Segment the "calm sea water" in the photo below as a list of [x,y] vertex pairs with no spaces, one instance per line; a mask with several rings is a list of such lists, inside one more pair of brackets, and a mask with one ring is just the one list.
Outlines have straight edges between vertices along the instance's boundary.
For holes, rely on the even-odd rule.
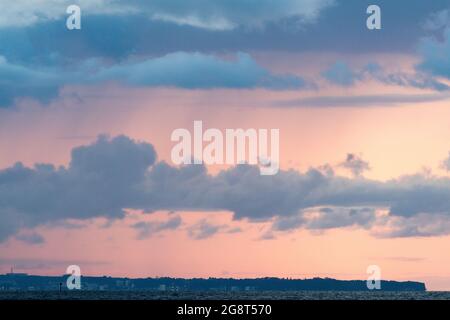
[[146,291],[69,291],[64,292],[42,291],[15,291],[17,292],[0,291],[0,300],[235,300],[338,300],[443,300],[450,300],[450,292],[346,292],[329,292],[307,291],[285,292],[272,291],[258,292],[168,292]]

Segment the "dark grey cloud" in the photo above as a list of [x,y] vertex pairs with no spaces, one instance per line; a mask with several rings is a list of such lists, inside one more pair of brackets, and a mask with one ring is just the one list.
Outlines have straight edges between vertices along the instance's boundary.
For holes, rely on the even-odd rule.
[[307,221],[306,228],[308,229],[312,229],[316,230],[321,229],[340,228],[352,226],[359,226],[367,228],[371,226],[375,221],[375,214],[373,208],[321,208],[318,215]]
[[[37,164],[31,169],[19,163],[0,171],[0,240],[4,240],[24,229],[68,219],[83,220],[99,217],[118,219],[124,217],[126,208],[152,212],[159,210],[189,211],[232,211],[234,219],[248,219],[252,221],[266,221],[276,218],[294,217],[308,209],[320,207],[339,207],[347,209],[336,212],[322,211],[320,221],[308,221],[309,225],[315,228],[322,226],[347,226],[353,224],[364,226],[370,223],[371,211],[351,211],[357,208],[386,208],[392,217],[407,218],[411,225],[423,221],[416,218],[422,214],[450,218],[450,178],[419,174],[402,177],[384,182],[359,177],[349,178],[336,175],[332,172],[324,173],[319,169],[312,168],[303,173],[292,170],[282,170],[275,176],[261,176],[258,166],[240,165],[220,172],[214,176],[208,174],[206,168],[201,165],[174,167],[164,162],[155,162],[156,154],[151,144],[134,141],[124,136],[112,138],[101,136],[95,143],[74,149],[69,166],[56,168],[49,164]],[[192,235],[206,235],[220,231],[226,232],[231,228],[203,223],[192,230]],[[436,229],[428,229],[416,234],[432,234]]]
[[[370,228],[376,221],[375,209],[363,207],[359,208],[351,207],[323,207],[321,208],[305,209],[297,215],[285,217],[280,217],[276,219],[272,226],[272,231],[287,231],[302,228],[313,230],[321,230],[337,228],[341,228],[355,226],[366,228]],[[308,214],[314,214],[311,216]]]
[[395,238],[418,237],[427,237],[444,236],[450,234],[450,221],[447,214],[443,213],[437,214],[431,214],[422,213],[409,217],[398,217],[379,219],[378,225],[387,228],[381,231],[377,231],[373,232],[374,235],[381,238]]
[[344,162],[343,162],[338,165],[348,170],[356,177],[358,177],[362,175],[365,171],[370,170],[370,167],[368,162],[364,160],[359,156],[355,154],[351,153],[349,153],[346,158]]
[[0,188],[2,196],[0,202],[4,204],[0,210],[0,239],[4,240],[8,236],[25,227],[32,227],[40,224],[53,223],[67,218],[84,219],[101,216],[112,218],[119,218],[124,216],[124,209],[137,200],[136,188],[144,182],[145,174],[149,166],[153,164],[156,158],[156,153],[151,145],[143,143],[137,143],[124,136],[120,136],[110,140],[102,135],[93,145],[73,149],[70,165],[66,168],[62,167],[56,168],[52,165],[46,164],[37,164],[32,168],[28,168],[19,163],[9,168],[0,171]]
[[301,214],[297,214],[299,215],[295,215],[286,217],[282,217],[278,218],[273,224],[271,228],[277,231],[287,231],[297,229],[301,227],[303,227],[306,222],[306,219]]
[[224,227],[223,225],[219,225],[213,224],[204,219],[187,228],[188,229],[188,233],[191,238],[198,240],[205,239],[211,237],[220,231]]
[[157,233],[168,230],[174,230],[181,226],[182,220],[180,216],[171,217],[165,221],[157,221],[147,222],[141,221],[131,226],[138,231],[138,239],[145,239],[150,237]]
[[432,237],[450,235],[450,220],[447,213],[419,213],[409,216],[388,215],[378,212],[376,207],[320,207],[303,210],[295,216],[279,217],[274,221],[268,233],[275,235],[281,232],[296,230],[300,228],[316,232],[339,228],[362,228],[368,230],[371,235],[380,238]]

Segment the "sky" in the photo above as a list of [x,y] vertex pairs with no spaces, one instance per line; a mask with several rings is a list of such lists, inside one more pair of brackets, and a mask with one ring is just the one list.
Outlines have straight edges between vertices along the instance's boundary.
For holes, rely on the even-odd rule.
[[[421,1],[311,0],[156,0],[152,1],[88,0],[1,1],[0,6],[0,273],[8,272],[12,266],[18,272],[49,275],[62,275],[70,264],[80,265],[82,274],[139,277],[228,277],[249,278],[270,276],[298,278],[327,277],[342,279],[367,279],[367,266],[380,266],[382,279],[424,281],[429,290],[450,290],[450,68],[450,0]],[[193,132],[196,120],[202,121],[204,128],[231,129],[280,129],[280,170],[276,175],[262,176],[256,165],[177,165],[173,163],[171,133],[181,127]],[[81,30],[68,30],[66,8],[74,3],[81,8]],[[381,8],[381,30],[368,30],[366,8],[373,3]]]

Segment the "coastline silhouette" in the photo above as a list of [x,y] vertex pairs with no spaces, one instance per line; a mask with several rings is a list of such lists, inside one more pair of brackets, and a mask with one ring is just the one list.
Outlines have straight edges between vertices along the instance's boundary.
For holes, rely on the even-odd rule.
[[[366,280],[340,280],[329,278],[295,279],[269,277],[249,279],[219,278],[194,278],[190,279],[165,277],[155,278],[127,278],[104,276],[99,277],[89,276],[81,276],[82,290],[116,291],[121,290],[135,291],[144,290],[167,291],[287,291],[426,291],[425,283],[414,281],[393,281],[381,280],[381,290],[368,290]],[[56,276],[45,276],[9,273],[4,275],[0,275],[0,290],[6,291],[11,290],[60,290],[60,283],[62,283],[62,290],[67,290],[66,283],[68,275]]]

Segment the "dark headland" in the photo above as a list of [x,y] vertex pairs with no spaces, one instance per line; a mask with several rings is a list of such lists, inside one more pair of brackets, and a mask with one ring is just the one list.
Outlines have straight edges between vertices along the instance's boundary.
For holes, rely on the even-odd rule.
[[[366,280],[339,280],[328,278],[296,279],[278,278],[237,279],[229,278],[213,278],[203,279],[199,278],[189,279],[164,277],[158,278],[121,278],[105,276],[101,277],[83,276],[81,282],[82,290],[95,290],[114,291],[121,290],[134,291],[147,290],[170,291],[284,291],[368,291]],[[13,273],[0,275],[0,290],[30,290],[59,290],[61,284],[63,290],[67,290],[66,284],[68,276],[42,276]],[[426,291],[425,283],[410,281],[399,282],[381,280],[381,291]]]

